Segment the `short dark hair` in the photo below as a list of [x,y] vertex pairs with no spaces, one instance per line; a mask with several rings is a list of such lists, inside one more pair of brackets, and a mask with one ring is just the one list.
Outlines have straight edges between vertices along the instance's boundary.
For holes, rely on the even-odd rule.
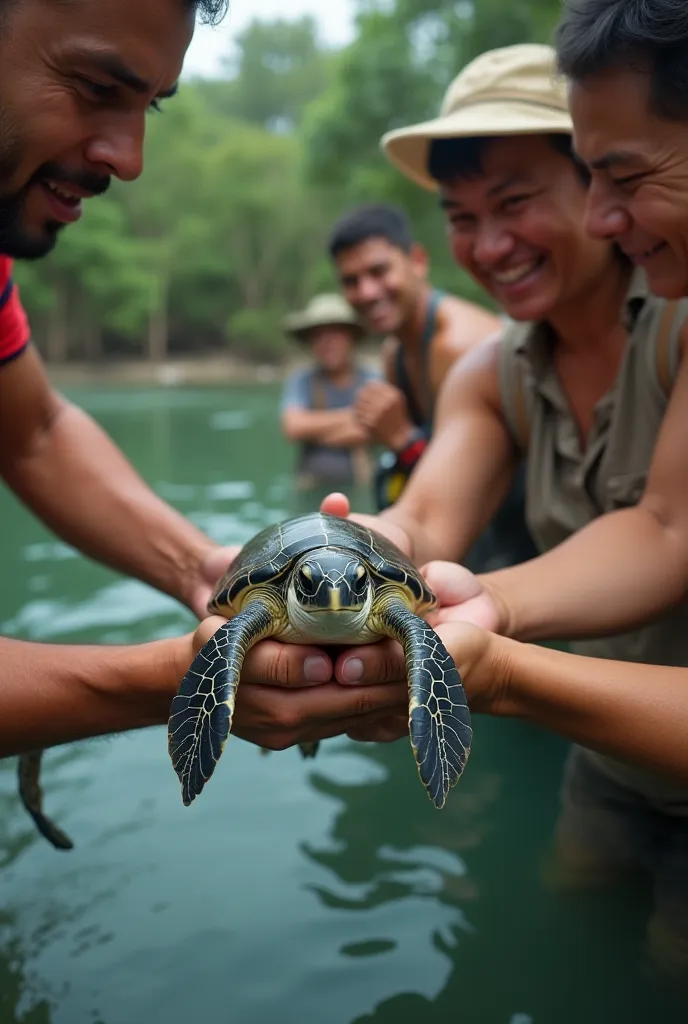
[[[429,147],[427,166],[428,172],[433,179],[439,183],[446,183],[456,180],[464,180],[479,177],[483,174],[484,158],[489,146],[504,136],[484,136],[478,137],[433,139]],[[571,160],[585,185],[589,185],[590,179],[589,171],[574,153],[572,137],[567,133],[550,133],[545,136],[550,145],[558,152]]]
[[647,72],[650,78],[650,109],[659,116],[669,120],[688,121],[688,3],[684,0],[564,0],[564,11],[554,36],[560,72],[575,81],[581,81],[597,73],[624,68]]
[[[224,17],[228,9],[230,0],[184,0],[185,6],[191,7],[202,23],[214,26],[220,23]],[[3,9],[12,5],[12,0],[0,0],[0,15]]]
[[383,238],[393,246],[400,249],[406,253],[410,252],[414,242],[411,226],[407,216],[401,208],[390,204],[363,204],[345,213],[331,230],[328,242],[328,253],[333,260],[339,253],[362,243],[372,238]]
[[192,5],[199,17],[201,23],[214,26],[220,23],[226,14],[229,4],[229,0],[186,0],[186,2]]

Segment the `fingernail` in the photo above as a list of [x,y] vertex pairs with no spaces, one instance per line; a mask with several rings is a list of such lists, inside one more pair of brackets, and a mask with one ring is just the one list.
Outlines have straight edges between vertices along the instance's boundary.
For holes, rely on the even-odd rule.
[[328,661],[323,656],[307,656],[304,662],[304,677],[306,681],[315,683],[322,682],[327,682],[331,677],[331,667]]
[[342,674],[344,681],[354,683],[359,682],[363,675],[363,663],[361,659],[357,658],[350,658],[345,661],[342,666]]

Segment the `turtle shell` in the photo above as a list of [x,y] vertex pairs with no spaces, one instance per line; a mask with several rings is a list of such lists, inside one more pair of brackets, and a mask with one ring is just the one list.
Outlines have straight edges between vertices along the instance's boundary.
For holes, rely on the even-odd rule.
[[387,538],[351,520],[316,512],[289,519],[261,531],[242,548],[230,569],[220,582],[208,606],[211,613],[226,614],[228,608],[236,608],[237,598],[257,585],[280,584],[293,567],[297,559],[311,550],[324,547],[334,547],[354,553],[367,567],[376,586],[391,582],[402,586],[407,592],[411,609],[433,608],[437,600],[423,580],[413,563]]

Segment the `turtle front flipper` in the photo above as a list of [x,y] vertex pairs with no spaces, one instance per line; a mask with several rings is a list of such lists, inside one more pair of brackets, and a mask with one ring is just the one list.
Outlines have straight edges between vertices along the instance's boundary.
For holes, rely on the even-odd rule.
[[187,806],[199,795],[212,775],[230,733],[237,689],[244,659],[248,650],[260,640],[274,633],[273,620],[269,609],[263,602],[256,600],[251,602],[235,617],[219,628],[198,653],[181,683],[179,691],[172,702],[168,730],[168,747],[173,766],[181,782],[183,803]]
[[310,759],[315,758],[319,747],[319,741],[313,741],[311,742],[303,742],[299,744],[298,743],[303,759]]
[[450,788],[456,784],[463,773],[470,751],[472,732],[470,713],[459,673],[452,658],[437,634],[429,625],[413,613],[400,600],[389,600],[378,614],[378,624],[381,631],[395,638],[402,644],[406,658],[409,690],[409,720],[410,738],[420,777],[432,802],[438,809],[444,806]]
[[56,848],[65,850],[72,849],[74,845],[71,839],[48,817],[42,811],[42,800],[43,796],[40,784],[40,775],[43,750],[35,750],[20,756],[18,760],[18,785],[20,798],[24,807],[33,820],[40,834]]

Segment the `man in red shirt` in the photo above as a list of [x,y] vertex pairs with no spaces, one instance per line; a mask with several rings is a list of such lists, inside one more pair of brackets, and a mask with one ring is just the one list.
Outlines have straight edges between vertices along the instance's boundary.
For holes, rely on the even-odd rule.
[[[113,176],[127,182],[140,175],[146,112],[174,93],[197,14],[214,22],[224,14],[225,0],[121,0],[115,5],[80,0],[47,4],[39,0],[0,3],[0,412],[0,478],[54,532],[88,556],[170,594],[202,617],[212,587],[231,556],[152,492],[100,427],[50,386],[41,359],[29,339],[29,326],[11,277],[11,258],[37,258],[49,252],[63,227],[79,218],[83,200],[104,192]],[[166,722],[172,696],[197,650],[222,620],[205,621],[194,634],[131,647],[46,645],[0,638],[0,757],[93,735]],[[266,642],[253,649],[246,663],[232,731],[262,746],[278,748],[339,734],[358,721],[406,704],[405,684],[346,689],[333,682],[331,659],[317,649]]]
[[20,302],[17,289],[12,280],[12,263],[10,259],[0,254],[0,366],[10,361],[22,353],[28,344],[29,338],[29,330],[28,321]]

